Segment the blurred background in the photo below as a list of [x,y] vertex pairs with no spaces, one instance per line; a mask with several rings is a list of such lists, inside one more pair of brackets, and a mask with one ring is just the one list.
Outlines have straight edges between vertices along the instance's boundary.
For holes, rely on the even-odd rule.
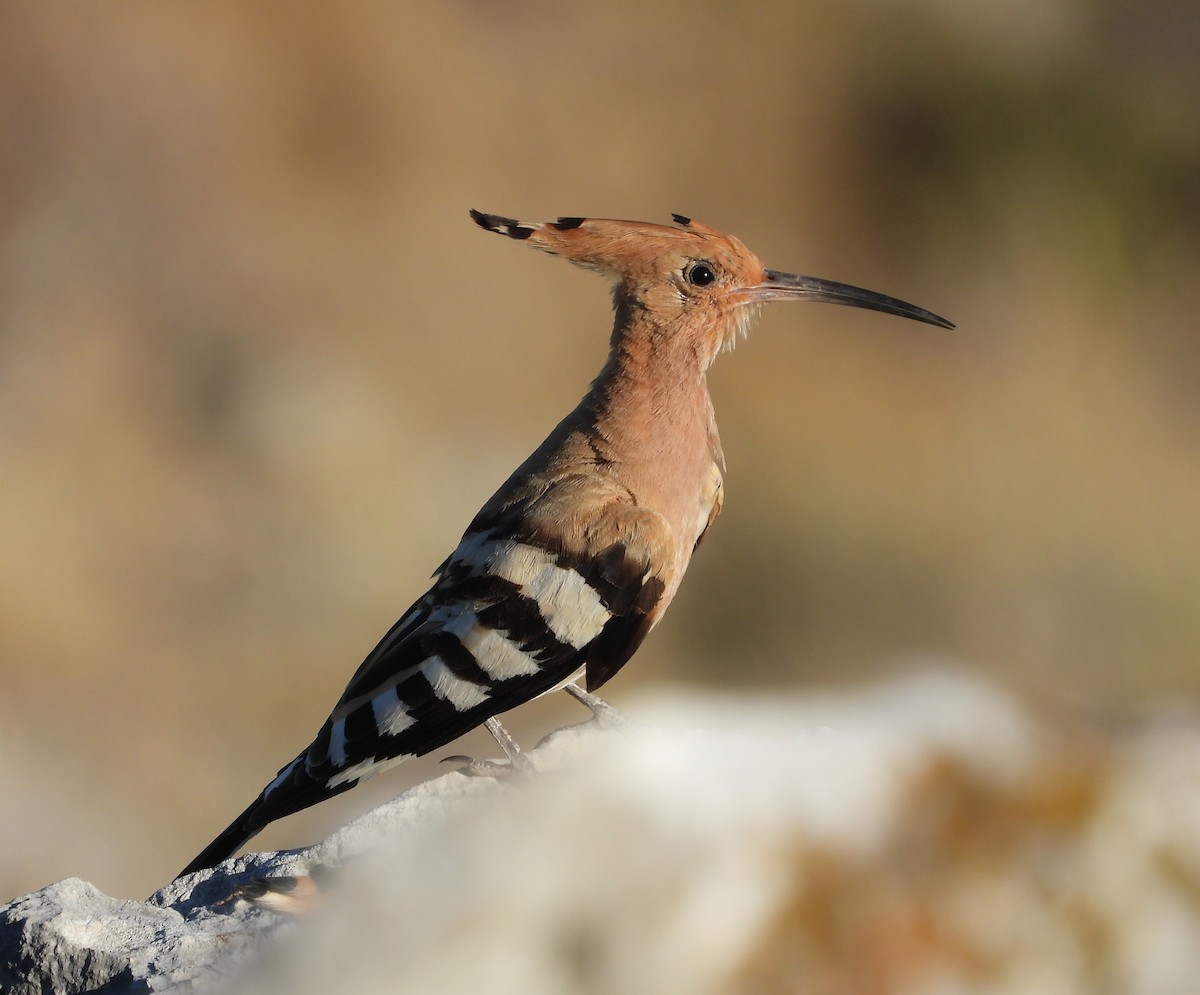
[[[770,266],[850,282],[908,299],[957,321],[955,333],[841,307],[775,307],[710,376],[728,460],[725,509],[666,620],[607,692],[619,708],[641,689],[671,682],[777,692],[863,681],[936,656],[991,675],[1049,713],[1111,714],[1194,698],[1200,690],[1200,390],[1195,290],[1200,253],[1200,7],[1186,0],[865,0],[755,4],[451,3],[0,6],[0,639],[0,901],[69,875],[138,898],[170,879],[311,737],[362,657],[417,595],[480,504],[579,397],[602,362],[610,326],[607,290],[595,277],[476,229],[467,208],[533,219],[582,214],[664,221],[675,210],[737,234]],[[261,848],[306,844],[439,767],[434,756],[264,832]],[[527,738],[584,715],[568,702],[536,702],[511,726]],[[451,752],[493,753],[479,733]]]

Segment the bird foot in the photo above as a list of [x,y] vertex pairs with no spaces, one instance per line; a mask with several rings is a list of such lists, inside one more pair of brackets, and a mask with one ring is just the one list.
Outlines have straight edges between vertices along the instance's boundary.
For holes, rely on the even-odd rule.
[[459,763],[458,773],[471,777],[491,777],[497,779],[503,779],[520,772],[518,768],[508,760],[485,760],[463,755],[450,755],[441,759],[441,763]]
[[[442,758],[442,763],[460,763],[459,772],[467,776],[479,776],[499,778],[535,771],[535,765],[495,717],[486,720],[485,726],[507,756],[505,760],[483,760],[465,755],[453,755]],[[619,729],[627,725],[629,720],[615,708],[598,696],[587,691],[575,682],[564,685],[564,690],[591,711],[593,717],[581,725],[594,725],[601,729]]]
[[629,721],[622,713],[598,696],[587,691],[577,683],[573,682],[563,686],[566,692],[590,710],[593,716],[592,721],[601,729],[618,729],[628,724]]
[[517,774],[532,772],[536,767],[496,717],[491,717],[485,723],[486,727],[506,755],[506,760],[482,760],[464,755],[454,755],[443,758],[442,762],[457,762],[463,765],[459,772],[467,776],[481,776],[501,778]]

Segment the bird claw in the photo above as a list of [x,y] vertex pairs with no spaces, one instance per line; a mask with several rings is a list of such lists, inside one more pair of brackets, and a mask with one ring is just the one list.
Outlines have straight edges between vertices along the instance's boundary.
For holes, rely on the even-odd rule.
[[453,755],[442,758],[441,763],[455,762],[461,764],[458,773],[471,777],[490,777],[498,779],[505,778],[519,772],[519,768],[508,760],[483,760],[464,755]]
[[459,762],[465,764],[459,771],[467,776],[485,776],[497,778],[532,772],[535,768],[532,762],[521,749],[515,740],[494,716],[484,722],[487,729],[507,756],[507,760],[481,760],[463,755],[455,755],[443,758],[442,762]]

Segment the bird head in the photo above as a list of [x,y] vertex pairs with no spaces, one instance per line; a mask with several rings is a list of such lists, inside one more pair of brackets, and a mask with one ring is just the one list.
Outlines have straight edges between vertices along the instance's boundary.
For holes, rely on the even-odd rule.
[[654,325],[701,338],[710,363],[720,349],[731,347],[746,329],[759,304],[774,301],[815,301],[848,305],[888,313],[947,328],[954,324],[928,311],[892,297],[847,284],[769,269],[737,238],[681,215],[673,215],[675,226],[621,220],[563,217],[551,222],[524,222],[471,210],[471,216],[482,228],[502,234],[606,275],[614,281],[616,306],[631,305]]

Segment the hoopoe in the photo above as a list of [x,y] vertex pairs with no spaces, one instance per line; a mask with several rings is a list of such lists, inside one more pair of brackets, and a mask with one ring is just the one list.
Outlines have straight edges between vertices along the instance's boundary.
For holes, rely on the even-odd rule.
[[695,549],[722,508],[723,457],[705,374],[718,354],[743,336],[758,304],[776,300],[821,301],[872,309],[952,329],[952,323],[912,304],[849,285],[767,269],[739,239],[677,214],[674,227],[640,222],[564,217],[550,223],[531,223],[470,211],[479,226],[597,271],[612,280],[615,318],[608,359],[581,401],[488,500],[434,576],[432,587],[397,622],[362,663],[312,743],[282,769],[248,808],[180,873],[190,873],[229,858],[268,823],[325,800],[402,761],[431,752],[485,722],[504,746],[497,714],[563,686],[588,700],[572,682],[582,675],[589,694],[602,686],[628,661],[671,603]]

